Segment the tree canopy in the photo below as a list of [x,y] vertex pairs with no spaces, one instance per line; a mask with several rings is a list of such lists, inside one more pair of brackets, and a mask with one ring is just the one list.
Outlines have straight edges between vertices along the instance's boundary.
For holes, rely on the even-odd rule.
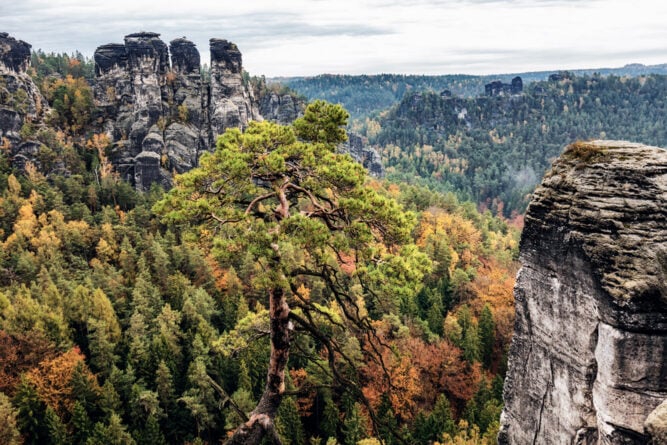
[[[369,343],[374,341],[370,322],[413,297],[431,262],[411,243],[411,231],[415,223],[415,216],[402,210],[398,203],[367,186],[365,170],[348,155],[337,152],[337,145],[344,141],[347,113],[339,106],[317,101],[307,107],[304,117],[288,127],[269,122],[252,123],[243,134],[238,129],[229,130],[219,138],[215,152],[202,157],[199,168],[178,177],[174,189],[154,207],[169,222],[198,223],[202,235],[209,239],[216,258],[226,265],[233,265],[235,259],[250,254],[257,267],[250,283],[245,283],[247,295],[269,306],[271,349],[265,390],[257,406],[229,443],[258,443],[265,434],[279,442],[273,421],[285,392],[285,371],[295,328],[304,331],[325,345],[333,377],[354,382],[337,371],[336,357],[352,362],[336,339],[321,324],[344,326],[348,324],[357,331],[366,333]],[[336,302],[338,314],[325,309],[330,302]],[[317,299],[308,290],[316,287],[321,290]]]

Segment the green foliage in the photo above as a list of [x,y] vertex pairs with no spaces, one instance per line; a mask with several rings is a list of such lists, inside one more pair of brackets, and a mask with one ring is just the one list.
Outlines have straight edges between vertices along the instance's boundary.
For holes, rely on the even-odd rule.
[[[578,140],[599,139],[623,139],[659,146],[667,145],[667,134],[664,130],[667,83],[667,76],[651,75],[632,78],[596,75],[570,76],[560,81],[542,81],[530,83],[521,95],[509,97],[445,97],[433,92],[412,92],[381,117],[366,120],[359,130],[366,133],[372,143],[378,145],[389,177],[393,180],[424,184],[438,191],[453,191],[507,217],[524,211],[528,196],[555,157],[561,153],[563,147]],[[586,163],[603,156],[601,151],[581,150],[586,146],[574,144],[565,153]]]
[[[219,148],[201,162],[208,171],[182,175],[183,187],[166,196],[157,189],[139,194],[129,184],[109,178],[98,180],[89,153],[72,147],[60,131],[36,128],[32,136],[43,144],[40,161],[49,166],[64,161],[73,174],[66,177],[35,171],[12,175],[11,164],[0,168],[0,382],[11,397],[17,426],[27,443],[219,443],[241,420],[211,385],[209,376],[248,414],[266,386],[266,368],[269,361],[267,290],[277,284],[286,291],[296,324],[289,364],[298,387],[281,410],[281,426],[300,443],[313,436],[330,443],[365,438],[370,422],[368,407],[381,415],[380,435],[386,443],[397,443],[396,433],[407,439],[420,409],[430,426],[440,406],[434,395],[443,393],[437,363],[420,363],[421,358],[445,357],[469,375],[479,375],[479,365],[462,360],[463,329],[456,317],[462,300],[470,303],[464,326],[483,325],[477,281],[495,261],[510,266],[516,235],[504,222],[459,201],[454,194],[441,194],[418,186],[371,181],[360,166],[336,150],[346,113],[338,107],[322,103],[313,106],[296,127],[281,127],[267,123],[252,124],[246,133],[231,131],[221,138]],[[391,378],[401,378],[400,390],[410,388],[405,409],[396,397],[372,398],[371,384],[386,381],[382,371],[368,375],[372,353],[391,364]],[[288,187],[288,218],[276,211],[282,203],[277,195],[260,200],[245,214],[253,199],[279,190],[285,178],[313,195]],[[452,403],[461,408],[476,392],[477,379],[460,384]],[[455,218],[425,235],[433,208]],[[481,426],[497,413],[497,405],[490,404],[475,417]],[[44,368],[39,393],[32,380],[19,378]],[[197,194],[195,184],[222,189],[220,194]],[[55,359],[78,347],[71,366]],[[493,350],[501,351],[508,334],[498,333]],[[465,225],[471,237],[456,237],[451,231]],[[385,351],[368,349],[378,339],[388,345]],[[449,342],[452,325],[459,329],[457,340]],[[503,384],[500,376],[493,381],[494,395]],[[495,356],[490,376],[503,365]],[[243,219],[222,224],[210,215],[223,219]],[[409,349],[416,344],[439,351]],[[354,404],[368,395],[368,404]],[[490,300],[495,318],[499,308]],[[304,325],[318,335],[307,335]],[[331,357],[337,374],[328,366]],[[150,208],[161,209],[159,218]]]
[[18,412],[12,405],[10,399],[5,394],[0,392],[0,443],[8,445],[18,445],[22,442],[21,435],[17,426],[17,420]]
[[483,308],[479,320],[480,353],[483,365],[488,369],[491,365],[493,358],[493,349],[495,342],[495,325],[490,307],[487,303]]

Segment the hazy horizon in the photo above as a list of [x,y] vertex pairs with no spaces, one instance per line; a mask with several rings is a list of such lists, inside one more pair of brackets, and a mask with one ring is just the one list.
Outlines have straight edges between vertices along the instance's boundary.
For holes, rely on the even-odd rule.
[[313,76],[319,74],[468,74],[479,75],[572,69],[614,68],[634,63],[649,65],[667,63],[667,29],[661,21],[667,14],[667,3],[645,0],[631,2],[616,0],[343,0],[334,3],[321,0],[292,0],[275,4],[266,0],[239,2],[200,1],[187,3],[151,0],[143,1],[119,0],[112,4],[95,5],[81,0],[24,0],[18,5],[0,4],[0,30],[47,52],[81,52],[91,58],[96,47],[106,43],[121,42],[124,35],[142,30],[160,33],[165,42],[185,36],[196,43],[204,62],[208,61],[208,38],[225,38],[237,44],[242,52],[245,69],[252,74],[273,77]]

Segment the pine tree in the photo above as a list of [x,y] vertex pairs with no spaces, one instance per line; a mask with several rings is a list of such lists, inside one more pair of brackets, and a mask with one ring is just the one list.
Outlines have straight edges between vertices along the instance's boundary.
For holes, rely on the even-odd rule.
[[46,424],[49,432],[50,443],[53,445],[68,445],[68,437],[66,427],[60,418],[57,414],[51,407],[47,407],[45,417]]
[[17,420],[18,412],[12,405],[10,400],[4,393],[0,392],[0,443],[7,445],[20,445],[22,442],[21,435],[17,426]]
[[378,428],[380,437],[385,445],[392,445],[397,443],[395,435],[398,428],[398,426],[396,418],[391,407],[391,403],[387,393],[383,393],[376,413],[381,422]]
[[138,434],[137,441],[138,445],[162,445],[166,444],[165,438],[161,430],[159,422],[157,417],[154,413],[148,416],[146,421],[145,426]]
[[288,445],[304,445],[306,437],[295,400],[293,397],[288,397],[283,400],[278,410],[277,419],[277,429],[280,435],[283,439],[283,444]]
[[45,419],[46,415],[46,407],[39,397],[33,384],[24,377],[21,382],[13,399],[13,404],[18,410],[17,424],[21,433],[25,440],[25,445],[40,445],[48,440],[49,433]]
[[321,419],[319,423],[319,430],[321,431],[324,438],[336,438],[339,424],[339,411],[332,398],[331,390],[325,388],[322,392],[323,405],[324,405]]
[[463,357],[467,360],[469,364],[479,361],[480,355],[480,342],[477,325],[471,322],[465,331],[462,342]]
[[354,403],[350,407],[346,414],[342,427],[343,441],[344,445],[356,445],[358,441],[364,438],[365,432],[364,424],[359,411],[359,407],[358,403]]
[[450,402],[444,394],[441,394],[436,401],[436,403],[430,416],[433,421],[438,436],[432,440],[439,440],[442,436],[443,433],[447,433],[453,436],[456,431],[456,425],[452,413]]
[[480,354],[484,367],[488,369],[491,365],[493,357],[493,350],[495,342],[495,325],[492,312],[489,305],[486,303],[480,315],[479,322],[480,350]]
[[72,442],[75,445],[86,445],[86,443],[93,431],[93,426],[87,413],[83,405],[79,401],[75,401],[74,408],[72,413],[71,426],[73,431]]

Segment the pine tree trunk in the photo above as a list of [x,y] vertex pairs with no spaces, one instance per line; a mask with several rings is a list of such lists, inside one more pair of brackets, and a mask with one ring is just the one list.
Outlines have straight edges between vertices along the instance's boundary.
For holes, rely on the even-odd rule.
[[250,413],[248,421],[241,425],[227,442],[227,445],[248,445],[259,444],[265,434],[273,444],[281,444],[280,439],[275,428],[274,420],[285,391],[285,371],[289,356],[290,340],[290,323],[288,319],[290,310],[284,293],[282,289],[273,289],[269,294],[269,305],[271,352],[267,375],[267,380],[264,392],[255,409]]

